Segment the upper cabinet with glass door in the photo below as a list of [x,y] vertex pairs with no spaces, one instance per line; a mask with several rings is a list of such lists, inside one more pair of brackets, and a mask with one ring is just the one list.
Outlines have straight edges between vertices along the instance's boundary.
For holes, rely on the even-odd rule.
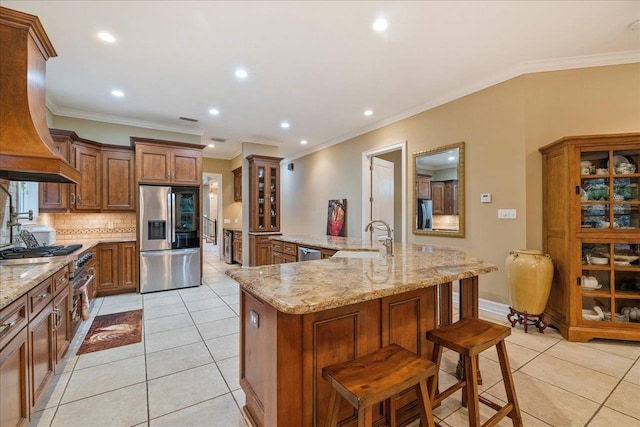
[[280,190],[279,186],[280,178],[280,168],[279,164],[282,158],[253,155],[247,157],[249,165],[249,191],[250,195],[249,206],[250,217],[249,226],[249,231],[254,232],[280,232]]
[[638,168],[640,157],[640,149],[633,147],[623,147],[619,149],[606,147],[606,149],[582,150],[579,159],[580,181],[581,221],[580,225],[581,229],[597,229],[636,230],[640,228],[638,187],[640,182],[640,172]]

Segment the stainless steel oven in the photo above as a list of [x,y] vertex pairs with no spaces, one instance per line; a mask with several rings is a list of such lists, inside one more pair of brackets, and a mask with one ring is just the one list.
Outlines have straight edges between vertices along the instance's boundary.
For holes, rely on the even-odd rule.
[[88,319],[92,301],[90,298],[90,290],[92,287],[92,283],[95,279],[94,270],[87,268],[87,265],[93,257],[93,252],[89,251],[79,255],[77,259],[70,264],[69,278],[72,288],[72,292],[70,293],[71,301],[72,330],[75,331],[80,321]]

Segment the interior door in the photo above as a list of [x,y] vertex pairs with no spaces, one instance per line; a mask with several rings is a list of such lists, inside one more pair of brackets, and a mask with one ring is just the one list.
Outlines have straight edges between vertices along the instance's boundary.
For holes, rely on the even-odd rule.
[[[393,231],[394,225],[394,163],[375,157],[371,157],[371,218],[368,220],[381,219],[388,223]],[[377,223],[373,230],[372,240],[376,240],[387,236],[387,230],[384,225]]]

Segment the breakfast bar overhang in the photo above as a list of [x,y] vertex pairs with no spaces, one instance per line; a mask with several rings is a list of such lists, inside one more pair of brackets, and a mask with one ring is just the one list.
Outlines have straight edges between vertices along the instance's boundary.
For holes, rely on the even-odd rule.
[[[325,426],[330,391],[330,387],[322,377],[322,368],[328,365],[358,358],[391,343],[398,344],[424,357],[430,357],[431,346],[426,339],[426,332],[452,321],[452,282],[459,280],[460,317],[478,316],[478,275],[498,270],[495,266],[480,260],[457,249],[426,245],[404,245],[396,248],[394,256],[387,256],[381,250],[378,257],[348,257],[228,270],[226,274],[240,282],[240,383],[246,395],[245,413],[255,426]],[[401,425],[417,417],[414,391],[400,394],[396,401],[398,420]],[[339,419],[349,425],[356,422],[356,413],[351,406],[344,404]],[[374,420],[382,423],[387,413],[382,403],[374,412]]]

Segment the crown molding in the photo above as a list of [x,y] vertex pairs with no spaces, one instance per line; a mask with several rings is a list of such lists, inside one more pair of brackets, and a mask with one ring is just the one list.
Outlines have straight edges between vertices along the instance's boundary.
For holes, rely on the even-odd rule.
[[190,129],[153,122],[131,119],[108,115],[89,112],[85,112],[69,109],[59,108],[53,103],[49,97],[46,97],[46,106],[54,115],[58,116],[82,119],[114,124],[171,132],[193,135],[200,136],[204,136],[204,131]]
[[487,79],[481,80],[471,85],[448,93],[441,97],[424,104],[422,104],[393,116],[347,133],[324,143],[310,148],[291,157],[284,159],[282,163],[289,162],[356,137],[418,114],[463,97],[519,76],[532,73],[615,65],[620,65],[640,62],[640,50],[631,50],[629,51],[617,52],[604,54],[562,58],[551,60],[531,61],[517,65],[501,73],[496,74]]

